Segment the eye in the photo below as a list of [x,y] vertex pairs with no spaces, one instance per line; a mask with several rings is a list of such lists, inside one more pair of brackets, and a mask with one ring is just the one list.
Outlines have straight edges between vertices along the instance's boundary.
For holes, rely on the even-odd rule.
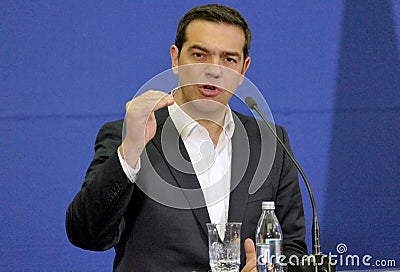
[[202,53],[197,52],[193,53],[193,54],[195,58],[200,58],[204,57],[204,54]]
[[237,60],[233,58],[227,57],[226,60],[226,62],[231,63],[237,63]]

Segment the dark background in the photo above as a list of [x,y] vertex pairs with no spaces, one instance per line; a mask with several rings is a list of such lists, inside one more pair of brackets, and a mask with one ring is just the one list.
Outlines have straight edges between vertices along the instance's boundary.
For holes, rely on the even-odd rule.
[[[93,155],[93,145],[97,131],[104,122],[124,118],[124,105],[147,80],[170,67],[169,46],[173,43],[177,24],[181,16],[192,6],[211,2],[209,1],[14,1],[2,0],[0,4],[1,32],[0,65],[1,71],[0,94],[1,157],[0,178],[0,271],[111,271],[113,252],[95,253],[76,248],[67,241],[64,224],[65,210],[81,186],[86,169]],[[275,121],[287,128],[295,155],[309,177],[316,197],[322,230],[322,248],[325,253],[338,254],[336,247],[340,242],[347,246],[345,254],[371,255],[374,259],[396,259],[400,267],[400,200],[399,195],[400,137],[400,52],[400,1],[259,1],[253,0],[240,2],[221,1],[238,9],[248,21],[253,31],[252,63],[247,76],[262,92],[272,111]],[[307,222],[311,226],[311,211],[307,193],[302,186]]]

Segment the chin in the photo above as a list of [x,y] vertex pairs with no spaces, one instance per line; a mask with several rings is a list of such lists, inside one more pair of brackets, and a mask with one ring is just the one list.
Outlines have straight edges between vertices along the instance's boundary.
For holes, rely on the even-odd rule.
[[185,112],[187,112],[194,119],[200,118],[201,119],[207,118],[212,119],[213,115],[217,114],[218,113],[225,113],[226,109],[227,109],[227,105],[219,101],[205,97],[206,98],[200,98],[189,102],[184,104],[183,108]]

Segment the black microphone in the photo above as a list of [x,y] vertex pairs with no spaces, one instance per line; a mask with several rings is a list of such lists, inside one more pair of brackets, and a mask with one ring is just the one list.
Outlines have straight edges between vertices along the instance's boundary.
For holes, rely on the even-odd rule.
[[[335,266],[330,262],[329,258],[321,253],[320,236],[320,229],[319,224],[314,197],[310,184],[304,172],[300,166],[291,153],[277,134],[258,107],[256,101],[252,97],[248,96],[245,100],[246,105],[251,109],[257,112],[257,113],[268,127],[274,136],[282,147],[297,169],[301,176],[304,181],[308,191],[313,211],[312,238],[312,256],[306,261],[310,267],[314,267],[316,271],[336,271]],[[305,269],[301,271],[313,271],[315,270]],[[314,265],[310,264],[314,262]],[[304,265],[304,259],[303,262]]]

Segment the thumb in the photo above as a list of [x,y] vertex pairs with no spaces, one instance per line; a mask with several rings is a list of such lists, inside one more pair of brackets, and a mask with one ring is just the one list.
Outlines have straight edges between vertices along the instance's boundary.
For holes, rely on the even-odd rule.
[[256,256],[255,246],[253,240],[249,238],[247,238],[244,243],[244,246],[246,258],[246,263],[248,263],[254,260],[255,260]]

